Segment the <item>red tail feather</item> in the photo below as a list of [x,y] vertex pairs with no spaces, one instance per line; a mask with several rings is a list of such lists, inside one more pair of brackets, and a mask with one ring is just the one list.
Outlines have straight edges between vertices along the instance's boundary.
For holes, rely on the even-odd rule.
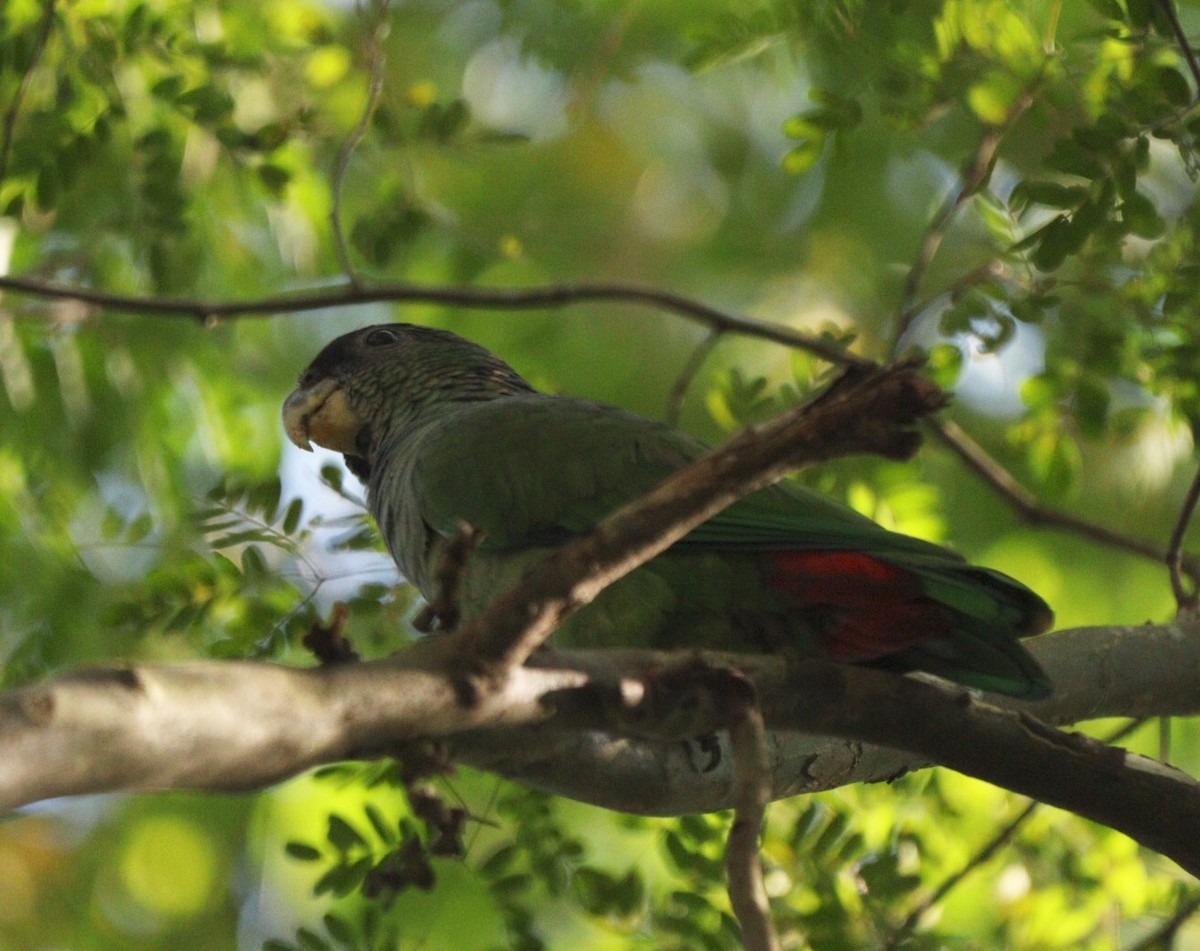
[[924,595],[918,578],[905,569],[858,552],[782,551],[770,553],[775,570],[769,584],[797,598],[804,604],[828,610],[830,618],[824,634],[828,639],[827,648],[832,659],[851,662],[868,661],[891,655],[921,641],[946,634],[953,620],[945,607]]

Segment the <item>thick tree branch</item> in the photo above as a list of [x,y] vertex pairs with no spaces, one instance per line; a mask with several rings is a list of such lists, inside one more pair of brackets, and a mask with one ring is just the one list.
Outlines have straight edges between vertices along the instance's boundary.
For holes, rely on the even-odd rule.
[[[740,793],[726,754],[714,770],[693,760],[675,739],[681,724],[669,724],[662,738],[650,738],[658,718],[636,716],[643,697],[663,708],[662,673],[679,668],[679,656],[646,651],[546,652],[465,707],[456,694],[455,654],[448,638],[430,638],[387,660],[300,670],[262,663],[217,661],[168,666],[135,666],[70,674],[0,696],[0,809],[50,797],[122,789],[246,789],[265,786],[321,762],[385,754],[415,739],[449,737],[458,756],[509,773],[527,771],[535,782],[549,774],[530,765],[538,755],[558,759],[557,787],[576,782],[575,797],[633,811],[681,812],[730,807]],[[739,669],[753,682],[768,729],[772,798],[815,788],[824,774],[832,785],[874,778],[935,761],[1094,818],[1166,854],[1194,873],[1200,871],[1200,785],[1150,761],[1052,732],[1015,708],[1004,710],[918,679],[814,661],[791,666],[779,657],[716,656],[704,662],[708,669]],[[1200,707],[1200,624],[1139,629],[1086,629],[1041,637],[1032,644],[1053,677],[1065,681],[1063,696],[1023,707],[1049,719],[1075,719],[1082,715],[1193,713]],[[843,744],[791,732],[851,737],[856,764],[845,765]],[[1174,671],[1173,677],[1119,676],[1133,667]],[[640,737],[613,737],[614,727],[635,721]],[[909,752],[883,758],[861,740]],[[672,803],[662,789],[674,782],[681,797]],[[701,718],[682,725],[692,730],[708,726]],[[718,702],[711,715],[718,721],[726,714]]]
[[[506,735],[502,730],[483,737],[461,736],[452,743],[458,759],[559,794],[619,810],[660,815],[714,811],[730,807],[734,780],[729,749],[723,746],[717,768],[700,771],[685,746],[583,732],[564,734],[548,727]],[[1056,685],[1053,698],[1035,705],[1000,700],[1001,704],[1031,712],[1047,723],[1068,724],[1101,717],[1190,715],[1200,712],[1200,625],[1182,622],[1160,626],[1084,628],[1053,632],[1027,643]],[[773,799],[819,791],[851,783],[889,780],[903,772],[929,765],[927,760],[883,747],[827,737],[804,736],[777,729],[770,735]],[[646,653],[603,652],[601,662],[625,670],[650,662]],[[730,660],[753,676],[760,663],[777,664],[776,658]],[[556,664],[558,653],[538,653],[530,662]],[[586,663],[594,654],[568,653],[571,665]]]
[[[1200,782],[1152,759],[1132,755],[1080,734],[1064,734],[1019,711],[1001,711],[962,692],[956,702],[939,686],[864,669],[849,670],[822,663],[820,671],[813,667],[813,684],[827,677],[825,690],[800,691],[781,684],[795,704],[789,715],[812,730],[904,749],[957,770],[1076,813],[1130,835],[1144,845],[1174,860],[1192,874],[1200,876]],[[1127,810],[1136,801],[1140,810],[1155,810],[1161,819],[1149,821]],[[766,708],[775,706],[760,683]]]

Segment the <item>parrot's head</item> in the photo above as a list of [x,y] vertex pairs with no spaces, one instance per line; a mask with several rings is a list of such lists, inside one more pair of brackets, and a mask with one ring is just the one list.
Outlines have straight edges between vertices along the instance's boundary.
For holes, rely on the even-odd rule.
[[288,438],[300,448],[311,452],[311,442],[345,454],[351,471],[363,479],[369,474],[373,451],[390,432],[412,424],[431,408],[458,402],[489,400],[506,395],[531,392],[533,388],[510,367],[486,349],[447,331],[405,324],[373,325],[344,335],[328,343],[299,377],[297,386],[286,398],[281,415]]

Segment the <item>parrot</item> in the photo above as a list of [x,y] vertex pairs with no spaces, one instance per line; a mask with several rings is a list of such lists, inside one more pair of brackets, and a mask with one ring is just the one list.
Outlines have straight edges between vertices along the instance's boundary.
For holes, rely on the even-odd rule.
[[[343,454],[347,468],[366,486],[366,505],[402,575],[432,602],[444,553],[464,522],[482,537],[463,568],[457,606],[463,621],[475,617],[552,552],[710,450],[706,445],[668,424],[586,399],[540,392],[491,351],[450,331],[403,323],[368,326],[336,338],[315,356],[282,406],[283,428],[293,444],[310,452],[313,443]],[[1019,639],[1047,631],[1054,617],[1043,599],[1012,577],[969,563],[946,547],[891,531],[834,500],[786,479],[746,495],[613,584],[565,621],[552,639],[561,646],[682,648],[787,653],[904,672],[919,671],[978,689],[1032,700],[1050,695],[1051,681]]]

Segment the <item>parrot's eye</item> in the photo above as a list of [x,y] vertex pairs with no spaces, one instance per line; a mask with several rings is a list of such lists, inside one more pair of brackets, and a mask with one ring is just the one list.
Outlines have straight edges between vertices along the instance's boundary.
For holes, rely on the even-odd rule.
[[385,328],[377,328],[366,335],[363,341],[366,346],[371,347],[380,347],[395,343],[400,339],[399,333],[393,329]]

